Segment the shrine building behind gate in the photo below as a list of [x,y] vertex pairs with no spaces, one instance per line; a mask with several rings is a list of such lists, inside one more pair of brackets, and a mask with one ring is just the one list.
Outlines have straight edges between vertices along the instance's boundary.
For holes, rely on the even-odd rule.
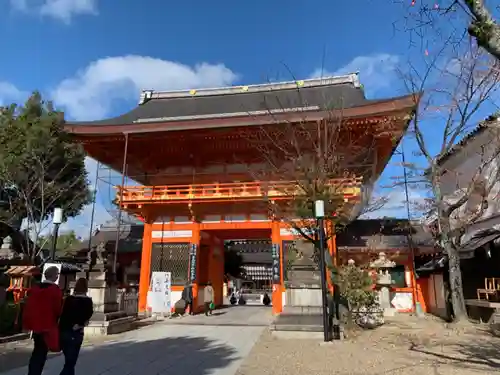
[[[167,92],[143,91],[138,107],[123,115],[105,120],[82,123],[69,123],[66,128],[84,147],[89,156],[123,173],[140,185],[117,187],[117,201],[122,209],[141,218],[145,222],[140,269],[139,309],[144,312],[152,271],[172,271],[173,303],[180,297],[180,292],[187,283],[193,283],[196,305],[201,306],[204,285],[210,280],[214,288],[216,305],[222,304],[224,261],[223,242],[234,239],[271,240],[273,261],[279,265],[272,273],[272,296],[273,312],[280,313],[284,304],[283,245],[294,239],[294,233],[282,222],[269,218],[267,201],[287,200],[286,187],[295,187],[295,181],[258,181],[250,171],[259,168],[263,156],[247,137],[254,129],[279,127],[284,124],[313,123],[325,120],[333,111],[341,112],[343,121],[353,134],[363,134],[372,151],[370,175],[351,176],[345,181],[344,200],[352,202],[353,215],[360,210],[360,196],[371,192],[372,185],[383,169],[400,139],[415,108],[414,95],[384,100],[367,100],[357,74],[349,75],[310,80],[247,86]],[[330,243],[330,250],[335,251],[335,238]],[[338,102],[342,107],[331,105]]]

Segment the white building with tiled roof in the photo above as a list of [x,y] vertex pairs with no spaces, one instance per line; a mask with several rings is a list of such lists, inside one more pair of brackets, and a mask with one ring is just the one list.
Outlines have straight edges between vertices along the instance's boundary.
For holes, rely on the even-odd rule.
[[450,202],[455,202],[466,194],[469,199],[453,214],[452,229],[457,230],[464,229],[465,233],[461,241],[461,251],[466,252],[471,252],[500,236],[500,232],[484,235],[485,231],[500,230],[500,118],[492,116],[483,122],[445,155],[439,162],[445,171],[441,179],[441,191],[446,200]]

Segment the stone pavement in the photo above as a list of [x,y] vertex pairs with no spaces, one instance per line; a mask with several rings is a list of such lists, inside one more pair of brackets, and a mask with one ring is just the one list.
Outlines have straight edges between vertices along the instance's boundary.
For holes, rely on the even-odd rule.
[[272,307],[260,306],[239,306],[237,305],[223,308],[213,311],[213,315],[208,317],[203,314],[199,314],[194,316],[186,316],[174,318],[165,321],[169,324],[186,324],[190,325],[195,324],[197,325],[240,326],[268,327],[272,322],[274,318],[272,314]]
[[[102,342],[82,349],[76,372],[83,375],[157,375],[168,374],[199,375],[234,375],[241,364],[265,328],[261,326],[234,327],[228,326],[170,324],[166,322],[157,323],[134,331],[119,335],[112,341]],[[43,375],[58,375],[63,365],[63,357],[59,355],[48,360]],[[2,375],[25,375],[28,369],[23,367],[3,372]]]

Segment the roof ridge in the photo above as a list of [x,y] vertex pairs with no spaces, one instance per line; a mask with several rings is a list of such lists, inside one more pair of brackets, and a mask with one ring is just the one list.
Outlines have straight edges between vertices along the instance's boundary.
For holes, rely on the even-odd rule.
[[437,159],[437,164],[443,164],[453,156],[457,154],[472,140],[486,129],[497,123],[500,124],[500,116],[495,113],[490,115],[486,118],[478,123],[476,127],[468,133],[464,135],[462,139],[452,146],[450,148],[447,152]]
[[331,76],[301,80],[278,82],[261,84],[232,86],[215,88],[207,88],[184,90],[161,91],[149,90],[142,90],[140,96],[139,105],[143,104],[152,99],[169,99],[173,98],[225,95],[261,92],[276,90],[280,90],[310,87],[326,86],[344,84],[351,84],[355,87],[361,87],[359,76],[359,72],[336,76]]

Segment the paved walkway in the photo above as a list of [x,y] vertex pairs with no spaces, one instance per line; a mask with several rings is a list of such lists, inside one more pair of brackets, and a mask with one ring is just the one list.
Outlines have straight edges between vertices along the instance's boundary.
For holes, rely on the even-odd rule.
[[260,306],[231,306],[214,311],[212,316],[205,316],[204,314],[200,314],[193,316],[186,316],[169,319],[166,321],[170,324],[207,325],[211,326],[215,325],[220,326],[243,326],[268,327],[272,322],[274,318],[272,314],[272,307]]
[[[261,326],[231,326],[171,324],[167,321],[157,323],[147,327],[120,335],[116,340],[98,344],[83,348],[76,370],[77,374],[88,375],[153,375],[174,374],[195,375],[233,375],[258,339],[265,327]],[[63,356],[58,356],[49,360],[45,368],[44,375],[58,375],[63,365]],[[2,375],[24,375],[28,372],[26,366],[2,373]],[[235,311],[235,315],[243,314],[243,310]],[[203,318],[216,320],[217,316],[207,317]],[[222,319],[223,314],[217,318]]]

